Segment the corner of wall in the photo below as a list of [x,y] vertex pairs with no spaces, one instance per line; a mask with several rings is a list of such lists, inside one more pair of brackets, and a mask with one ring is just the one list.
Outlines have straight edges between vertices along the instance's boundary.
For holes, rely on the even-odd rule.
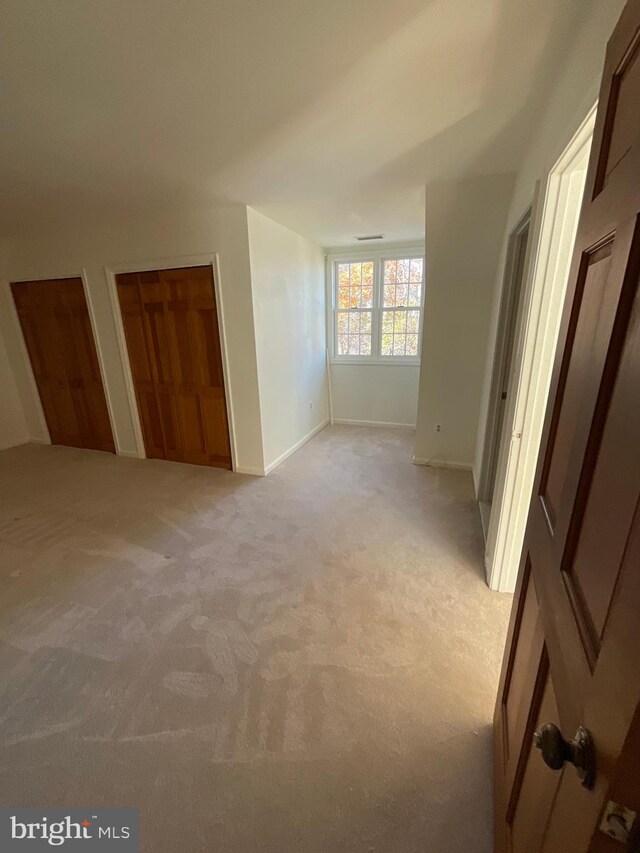
[[464,177],[457,180],[436,182],[426,188],[426,243],[427,275],[423,347],[421,363],[415,451],[417,458],[455,460],[470,467],[474,463],[476,438],[482,397],[484,369],[497,270],[499,264],[508,212],[515,182],[515,172]]
[[326,347],[324,253],[320,246],[256,210],[247,207],[247,223],[250,265],[253,320],[255,339],[264,465],[267,474],[316,433],[328,421],[328,401],[325,352]]

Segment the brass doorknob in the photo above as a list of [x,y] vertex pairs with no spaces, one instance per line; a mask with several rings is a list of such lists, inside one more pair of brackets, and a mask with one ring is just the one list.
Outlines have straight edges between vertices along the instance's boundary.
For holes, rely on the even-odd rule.
[[595,783],[596,771],[595,750],[591,734],[584,727],[579,727],[574,738],[570,741],[565,740],[556,725],[547,723],[541,726],[534,734],[534,745],[541,751],[543,760],[547,766],[554,770],[559,770],[568,762],[575,766],[582,785],[588,789],[592,789]]

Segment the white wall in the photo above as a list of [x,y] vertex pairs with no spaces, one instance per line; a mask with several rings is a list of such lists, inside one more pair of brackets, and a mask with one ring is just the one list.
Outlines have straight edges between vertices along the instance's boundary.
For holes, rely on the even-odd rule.
[[533,200],[537,182],[548,174],[595,102],[598,96],[607,42],[625,4],[625,0],[607,0],[607,3],[590,3],[572,43],[568,47],[561,71],[554,81],[545,110],[530,139],[527,154],[518,172],[503,237],[503,247],[495,281],[491,320],[490,344],[487,348],[483,384],[481,415],[479,419],[474,458],[474,470],[477,480],[481,467],[491,378],[507,244],[510,233]]
[[265,470],[269,470],[280,460],[328,421],[328,404],[326,362],[324,252],[319,246],[248,207],[248,227],[260,401],[261,405]]
[[[0,275],[0,450],[25,443],[29,440],[29,432],[16,377],[16,362],[11,357],[12,353],[6,349],[5,331],[10,323],[10,316],[2,300],[1,272]],[[0,271],[6,264],[9,251],[9,242],[3,238],[0,242]]]
[[[473,461],[495,277],[514,180],[514,175],[497,174],[435,183],[426,187],[426,295],[415,453],[415,462],[471,466]],[[441,431],[436,433],[436,424],[441,424]]]
[[15,377],[9,361],[3,336],[0,332],[0,449],[3,449],[25,443],[30,439]]
[[[12,241],[2,256],[0,277],[8,281],[77,275],[85,268],[90,304],[94,312],[96,339],[105,370],[105,387],[113,418],[114,433],[118,450],[126,454],[136,455],[136,441],[104,266],[215,253],[219,254],[220,278],[229,362],[229,382],[232,392],[231,405],[236,436],[236,466],[252,473],[263,472],[263,459],[246,210],[244,206],[234,205],[197,213],[166,213],[152,217],[137,218],[86,230],[78,228],[44,232],[35,236]],[[2,296],[4,304],[0,306],[1,329],[14,371],[29,436],[35,440],[45,440],[39,404],[21,348],[19,331],[12,321],[8,290],[5,286]]]
[[353,364],[334,362],[331,365],[331,376],[333,415],[335,421],[379,424],[391,424],[415,427],[417,412],[420,365]]
[[592,0],[584,5],[589,6],[574,40],[567,48],[560,72],[554,81],[543,116],[536,123],[535,131],[531,136],[526,156],[518,172],[508,222],[508,229],[517,221],[532,199],[535,183],[556,161],[598,97],[607,43],[627,0],[608,0],[599,3]]

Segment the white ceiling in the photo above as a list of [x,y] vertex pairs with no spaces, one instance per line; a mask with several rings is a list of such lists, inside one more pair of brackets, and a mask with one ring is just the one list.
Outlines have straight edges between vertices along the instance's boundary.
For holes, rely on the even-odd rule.
[[0,0],[0,120],[0,229],[7,234],[74,221],[101,221],[138,210],[206,206],[223,201],[244,202],[324,245],[344,245],[360,233],[383,233],[390,241],[424,237],[424,183],[462,173],[504,171],[516,168],[546,88],[551,82],[572,28],[592,0],[246,0]]

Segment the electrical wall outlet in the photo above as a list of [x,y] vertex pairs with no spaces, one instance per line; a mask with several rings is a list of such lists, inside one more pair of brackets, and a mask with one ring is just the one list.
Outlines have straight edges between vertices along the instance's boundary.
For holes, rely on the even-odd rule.
[[436,433],[440,433],[442,430],[442,425],[438,423],[436,424],[435,425],[435,431]]

